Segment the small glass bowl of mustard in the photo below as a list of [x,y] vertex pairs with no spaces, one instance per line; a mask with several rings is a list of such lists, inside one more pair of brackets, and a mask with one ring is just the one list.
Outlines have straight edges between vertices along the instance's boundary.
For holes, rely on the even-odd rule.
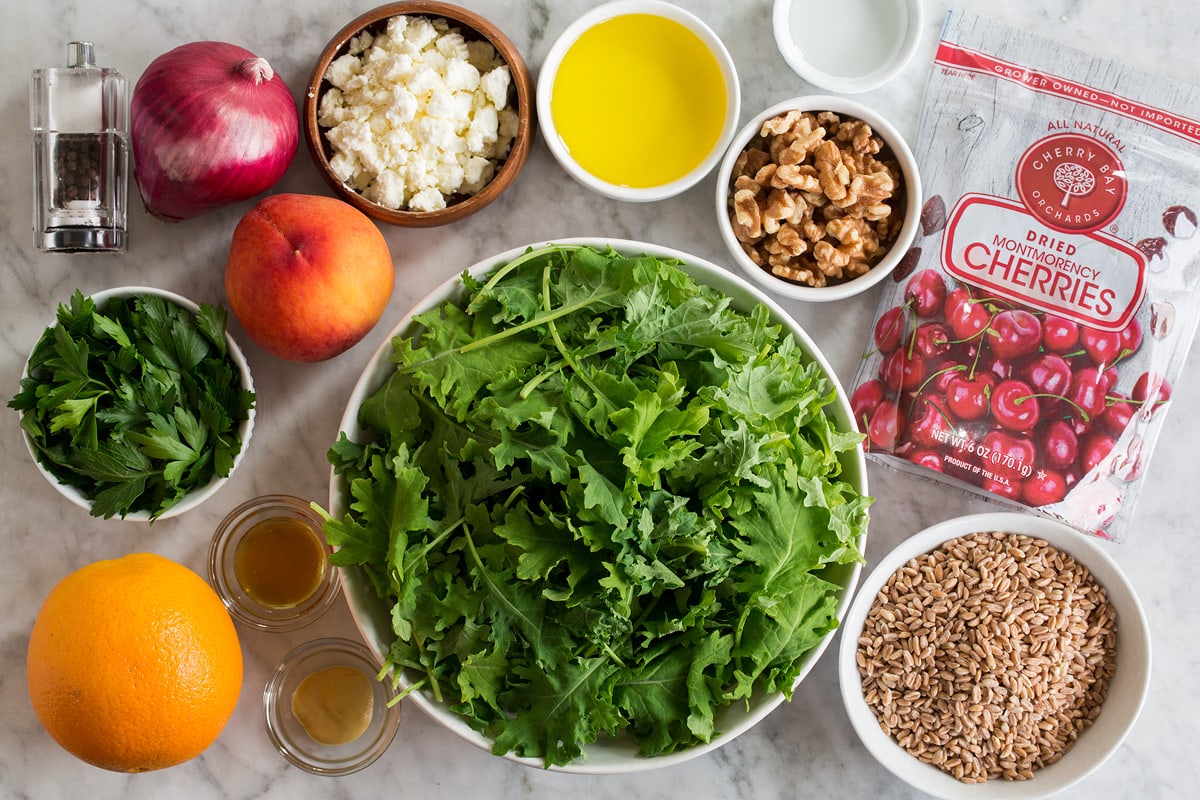
[[387,749],[396,734],[400,717],[400,706],[390,680],[379,677],[381,666],[369,649],[360,642],[334,637],[310,641],[295,648],[278,665],[264,690],[264,706],[268,736],[276,749],[290,763],[313,774],[332,776],[346,775],[369,766]]
[[251,499],[234,508],[220,523],[212,539],[209,554],[210,581],[234,619],[262,631],[291,631],[313,622],[330,607],[337,597],[340,584],[338,570],[328,561],[331,550],[323,536],[323,521],[306,500],[285,494],[270,494]]

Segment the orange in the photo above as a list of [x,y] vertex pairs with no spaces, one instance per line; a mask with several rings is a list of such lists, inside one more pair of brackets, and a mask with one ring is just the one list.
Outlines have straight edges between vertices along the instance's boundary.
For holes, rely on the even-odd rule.
[[199,755],[216,739],[234,710],[241,688],[244,663],[236,630],[219,597],[197,573],[175,562],[154,554],[140,553],[90,564],[68,575],[48,594],[33,625],[27,655],[27,688],[36,714],[51,737],[72,754],[93,765],[114,771],[137,772],[169,767]]

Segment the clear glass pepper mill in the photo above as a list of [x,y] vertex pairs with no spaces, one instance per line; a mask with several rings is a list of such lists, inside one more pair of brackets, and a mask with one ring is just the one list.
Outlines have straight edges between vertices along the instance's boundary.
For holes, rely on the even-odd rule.
[[129,155],[129,124],[128,83],[117,70],[96,67],[94,46],[91,42],[69,41],[66,67],[39,69],[33,71],[30,89],[31,124],[34,153],[34,245],[44,251],[75,252],[117,252],[125,250],[127,239],[127,202]]

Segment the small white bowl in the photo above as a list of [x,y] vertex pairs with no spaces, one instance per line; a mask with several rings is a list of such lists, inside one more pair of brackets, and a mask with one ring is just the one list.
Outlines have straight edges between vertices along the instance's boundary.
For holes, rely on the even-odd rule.
[[[1092,773],[1121,745],[1140,713],[1148,690],[1151,668],[1151,645],[1146,617],[1131,584],[1109,554],[1095,540],[1053,520],[1027,514],[995,512],[953,518],[919,532],[890,551],[862,583],[843,623],[839,651],[840,692],[852,726],[870,753],[893,774],[920,791],[945,800],[1033,800],[1064,790]],[[932,551],[946,541],[976,532],[1000,531],[1026,535],[1043,541],[1076,558],[1105,589],[1117,615],[1117,643],[1116,666],[1103,707],[1093,724],[1081,733],[1072,748],[1056,763],[1035,771],[1033,779],[1019,781],[995,780],[969,785],[909,754],[880,727],[875,714],[864,699],[856,657],[858,642],[867,615],[878,593],[894,572],[909,560]]]
[[[553,43],[541,65],[536,88],[536,107],[539,127],[552,154],[567,173],[582,185],[606,197],[627,202],[653,202],[678,195],[701,181],[716,165],[733,136],[740,113],[741,91],[734,61],[722,42],[707,24],[690,12],[662,0],[616,0],[588,10],[566,28]],[[562,59],[584,32],[615,17],[636,14],[659,16],[679,23],[696,35],[709,49],[720,67],[726,88],[724,121],[717,139],[707,156],[696,166],[682,177],[660,185],[645,187],[632,187],[604,180],[589,172],[574,159],[556,126],[552,105],[553,88]],[[621,109],[606,109],[605,113],[620,114]]]
[[875,89],[896,77],[910,61],[919,43],[924,17],[922,0],[842,0],[820,3],[799,3],[794,0],[775,0],[773,12],[773,29],[778,49],[791,68],[806,81],[825,90],[840,93],[859,93]]
[[[847,98],[829,95],[811,95],[787,99],[770,106],[750,120],[734,137],[716,173],[715,198],[718,228],[732,259],[756,283],[767,290],[789,298],[817,302],[841,300],[863,292],[877,284],[893,271],[915,239],[920,223],[922,187],[916,160],[906,140],[887,119],[863,104]],[[729,215],[730,177],[739,155],[759,133],[764,122],[788,110],[820,112],[829,111],[866,122],[890,149],[903,174],[904,221],[899,234],[884,257],[866,273],[847,281],[822,287],[812,287],[783,279],[756,265],[744,251],[734,232]]]
[[[190,492],[179,502],[154,519],[161,520],[178,516],[197,506],[217,492],[242,461],[249,446],[254,426],[256,405],[250,408],[246,418],[238,428],[242,445],[235,457],[228,477],[215,476],[206,485]],[[199,312],[199,305],[191,300],[169,291],[145,286],[124,286],[101,291],[90,296],[98,310],[110,299],[142,295],[157,296],[195,313]],[[76,506],[90,511],[94,502],[77,489],[59,482],[58,478],[43,466],[37,455],[34,443],[22,428],[22,438],[36,468],[59,493]],[[241,350],[227,328],[225,338],[229,356],[237,367],[243,388],[253,393],[254,387],[248,364]],[[150,513],[143,510],[129,513],[118,519],[143,522],[151,521]],[[29,363],[28,357],[22,370],[22,376],[28,375]]]

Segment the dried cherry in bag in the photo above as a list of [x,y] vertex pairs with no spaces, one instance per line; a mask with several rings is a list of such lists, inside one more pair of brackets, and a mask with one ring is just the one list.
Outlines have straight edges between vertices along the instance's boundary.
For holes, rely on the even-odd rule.
[[[856,413],[872,460],[963,485],[992,498],[1059,519],[1080,530],[1120,541],[1125,535],[1145,471],[1200,317],[1200,236],[1195,236],[1200,202],[1200,90],[1089,55],[967,12],[949,13],[926,88],[915,151],[926,190],[921,232],[906,269],[885,285],[856,382]],[[874,335],[886,320],[887,348]]]

